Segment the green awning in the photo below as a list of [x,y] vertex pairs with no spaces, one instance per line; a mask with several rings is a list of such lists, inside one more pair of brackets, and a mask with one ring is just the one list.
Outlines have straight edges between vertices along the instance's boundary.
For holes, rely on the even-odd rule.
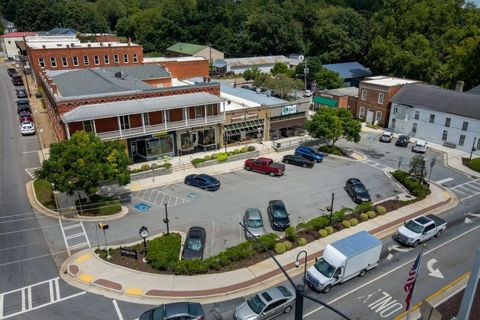
[[321,105],[325,105],[331,107],[337,107],[337,101],[332,99],[330,99],[323,97],[319,96],[315,96],[313,100],[313,102]]

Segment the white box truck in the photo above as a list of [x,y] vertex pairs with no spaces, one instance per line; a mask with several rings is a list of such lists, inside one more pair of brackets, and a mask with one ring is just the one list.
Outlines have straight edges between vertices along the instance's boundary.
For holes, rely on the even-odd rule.
[[344,282],[357,276],[363,277],[367,271],[377,266],[379,261],[382,248],[382,242],[366,231],[361,231],[350,236],[327,245],[321,258],[317,260],[313,267],[308,269],[306,279],[309,286],[316,290],[324,293],[328,293],[333,285]]

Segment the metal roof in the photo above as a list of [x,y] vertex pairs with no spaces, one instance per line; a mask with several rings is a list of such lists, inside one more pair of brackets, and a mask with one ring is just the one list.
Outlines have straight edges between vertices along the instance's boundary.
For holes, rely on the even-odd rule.
[[261,56],[257,57],[235,58],[230,58],[224,59],[226,63],[232,67],[246,67],[256,65],[265,65],[279,63],[289,64],[289,59],[281,54],[276,56]]
[[103,103],[80,106],[73,110],[62,115],[62,119],[64,123],[88,120],[114,117],[124,115],[143,113],[194,106],[219,103],[223,101],[220,97],[203,92],[198,93],[194,93],[159,97],[124,101]]
[[192,55],[206,48],[208,46],[186,43],[179,42],[171,46],[166,49],[168,51],[186,54]]
[[242,88],[235,88],[228,84],[220,83],[220,89],[222,93],[228,94],[243,99],[251,101],[260,105],[264,104],[267,105],[272,105],[284,103],[287,101],[285,100],[274,97],[265,95],[264,93],[258,93],[254,91]]
[[408,106],[424,108],[436,111],[457,115],[480,120],[480,95],[473,94],[451,90],[444,89],[439,87],[421,84],[410,84],[402,87],[392,98],[392,102]]
[[368,250],[382,244],[381,241],[366,231],[363,230],[350,236],[334,242],[331,245],[347,257],[353,256],[361,252]]
[[480,95],[480,85],[477,86],[467,91],[466,92],[470,94],[475,94]]
[[345,88],[341,88],[325,90],[320,91],[321,95],[322,93],[335,96],[345,96],[358,97],[358,93],[359,89],[356,87],[347,87]]
[[322,66],[331,71],[333,71],[339,74],[341,78],[345,79],[360,78],[366,77],[372,74],[370,70],[362,65],[358,62],[346,62],[348,63],[327,64]]

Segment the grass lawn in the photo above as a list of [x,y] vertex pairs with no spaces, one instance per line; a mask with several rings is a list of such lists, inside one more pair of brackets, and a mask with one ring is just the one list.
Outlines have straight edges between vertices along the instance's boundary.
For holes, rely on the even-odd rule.
[[94,194],[95,195],[90,196],[90,202],[85,198],[82,199],[82,205],[80,209],[79,204],[79,200],[74,200],[77,207],[77,211],[80,215],[89,216],[100,216],[111,215],[115,214],[120,213],[122,209],[119,201],[106,197]]
[[477,172],[480,172],[480,158],[474,158],[476,159],[468,160],[466,163],[467,166],[471,169]]
[[35,193],[37,198],[41,204],[48,208],[53,210],[57,210],[56,206],[53,192],[51,184],[47,181],[42,179],[36,179],[33,184]]
[[335,146],[329,146],[325,145],[318,148],[318,151],[325,153],[331,154],[339,156],[343,156],[345,155],[343,151],[339,148]]

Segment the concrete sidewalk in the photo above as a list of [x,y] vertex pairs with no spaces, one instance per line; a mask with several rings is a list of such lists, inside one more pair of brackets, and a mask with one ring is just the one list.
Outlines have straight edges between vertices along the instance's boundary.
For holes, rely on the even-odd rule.
[[[220,273],[191,276],[179,276],[163,274],[150,274],[129,269],[109,263],[99,258],[90,250],[83,250],[66,260],[62,265],[60,274],[64,280],[70,284],[79,288],[116,299],[144,303],[161,303],[187,299],[207,303],[226,300],[247,295],[272,286],[286,280],[271,258],[246,268]],[[289,273],[293,275],[303,272],[302,268],[295,269],[294,262],[299,251],[306,250],[309,254],[309,263],[313,262],[315,258],[321,256],[323,250],[327,244],[347,236],[361,230],[366,230],[381,238],[385,237],[393,233],[398,225],[411,218],[421,214],[433,213],[437,214],[455,206],[458,202],[454,194],[447,191],[443,188],[432,184],[432,193],[426,199],[362,223],[349,229],[345,229],[325,238],[310,243],[303,247],[296,248],[276,257]]]

